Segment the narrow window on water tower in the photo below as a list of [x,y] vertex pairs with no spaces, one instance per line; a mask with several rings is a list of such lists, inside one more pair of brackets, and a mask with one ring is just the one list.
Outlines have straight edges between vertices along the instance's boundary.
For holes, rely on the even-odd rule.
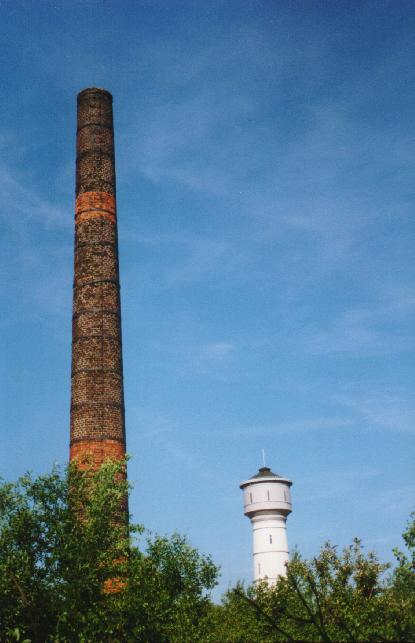
[[269,537],[269,541],[271,545],[272,543],[272,536],[270,533]]
[[270,500],[270,493],[268,489],[267,494],[267,498],[269,502]]
[[250,502],[252,505],[253,500],[252,497],[252,493],[248,494],[250,495]]

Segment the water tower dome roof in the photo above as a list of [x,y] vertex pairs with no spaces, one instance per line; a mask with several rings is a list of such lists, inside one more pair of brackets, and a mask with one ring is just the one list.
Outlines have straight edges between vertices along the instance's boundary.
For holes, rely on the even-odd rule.
[[264,466],[260,467],[259,471],[254,475],[253,474],[252,478],[261,478],[265,477],[267,478],[271,477],[278,478],[282,478],[282,476],[271,471],[272,470],[268,467]]

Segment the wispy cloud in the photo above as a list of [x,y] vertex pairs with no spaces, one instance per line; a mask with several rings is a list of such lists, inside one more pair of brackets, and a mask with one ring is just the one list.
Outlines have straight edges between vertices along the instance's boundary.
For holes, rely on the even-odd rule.
[[393,333],[385,324],[385,314],[389,311],[363,310],[352,310],[344,313],[334,321],[332,328],[318,331],[305,338],[306,349],[314,354],[341,354],[359,358],[391,353],[395,353],[413,348],[414,344],[412,338],[409,334],[407,329],[400,330],[395,320],[395,327]]
[[332,395],[332,399],[336,401],[339,405],[351,410],[363,419],[363,426],[369,428],[374,427],[390,431],[415,433],[415,409],[411,401],[407,396],[368,389],[366,385],[361,391],[357,391],[346,393]]
[[54,204],[42,197],[40,191],[26,187],[26,182],[22,176],[19,176],[19,171],[14,171],[10,168],[0,166],[0,189],[2,193],[2,205],[1,214],[4,224],[11,227],[15,230],[20,230],[29,223],[33,222],[46,228],[52,227],[67,228],[72,224],[71,218],[65,210],[60,205]]
[[171,419],[156,411],[153,411],[143,407],[132,404],[128,409],[129,422],[131,427],[131,437],[133,445],[136,437],[139,441],[142,439],[150,439],[158,442],[165,437],[166,434],[170,434],[176,428]]
[[380,511],[385,516],[389,516],[403,511],[408,515],[410,511],[412,511],[414,506],[415,488],[415,484],[399,485],[394,483],[390,488],[379,490],[373,494],[370,500],[371,506],[373,510]]
[[237,358],[240,348],[235,341],[217,340],[200,343],[187,339],[177,337],[175,342],[151,342],[151,348],[156,351],[155,360],[157,353],[162,356],[169,356],[176,372],[186,375],[191,373],[225,382],[233,381],[237,377],[234,371],[234,360]]
[[215,475],[204,466],[204,456],[197,447],[196,441],[190,439],[180,426],[177,420],[150,409],[140,406],[131,406],[128,413],[129,436],[127,448],[130,453],[140,455],[144,448],[147,453],[151,452],[161,468],[163,462],[173,460],[188,471],[192,472],[197,471],[199,476],[209,480]]
[[[320,471],[314,472],[312,476],[304,475],[297,488],[298,503],[315,502],[319,500],[346,496],[351,494],[357,487],[361,490],[363,484],[378,477],[381,471],[373,467],[366,467],[364,468],[352,468],[345,470]],[[312,489],[311,493],[308,491]]]
[[205,345],[202,350],[208,357],[217,360],[223,360],[228,358],[236,349],[235,343],[227,342],[213,342]]
[[2,195],[2,206],[0,215],[3,232],[1,246],[0,274],[5,287],[1,289],[4,308],[3,323],[9,324],[25,318],[37,318],[42,315],[51,323],[51,328],[55,336],[59,336],[67,341],[67,334],[56,320],[67,314],[70,303],[70,271],[72,267],[72,237],[69,233],[73,218],[69,209],[65,209],[59,201],[54,202],[43,195],[41,186],[33,187],[33,178],[28,179],[21,163],[16,170],[16,162],[10,162],[7,166],[4,162],[0,166],[0,188]]
[[[353,426],[353,421],[341,417],[320,417],[322,418],[311,417],[307,419],[292,421],[281,422],[277,424],[243,426],[236,428],[222,428],[217,433],[227,438],[247,438],[272,437],[276,439],[279,435],[283,435],[295,433],[308,433],[322,431],[336,431],[347,430]],[[214,429],[208,431],[210,435],[215,433]]]

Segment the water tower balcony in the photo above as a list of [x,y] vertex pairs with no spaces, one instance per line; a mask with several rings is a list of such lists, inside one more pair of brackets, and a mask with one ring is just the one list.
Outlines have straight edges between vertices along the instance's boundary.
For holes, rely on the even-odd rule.
[[292,507],[291,502],[281,500],[275,501],[262,500],[264,501],[250,502],[244,505],[244,514],[250,518],[257,514],[270,515],[282,515],[286,516],[292,511]]

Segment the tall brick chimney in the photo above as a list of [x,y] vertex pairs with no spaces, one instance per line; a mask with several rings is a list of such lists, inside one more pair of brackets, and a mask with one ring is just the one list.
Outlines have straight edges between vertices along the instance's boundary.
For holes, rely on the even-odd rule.
[[79,93],[77,99],[77,138],[74,277],[73,306],[70,460],[88,460],[97,467],[107,458],[122,459],[126,452],[124,409],[120,298],[118,252],[112,95],[104,89],[88,88]]

